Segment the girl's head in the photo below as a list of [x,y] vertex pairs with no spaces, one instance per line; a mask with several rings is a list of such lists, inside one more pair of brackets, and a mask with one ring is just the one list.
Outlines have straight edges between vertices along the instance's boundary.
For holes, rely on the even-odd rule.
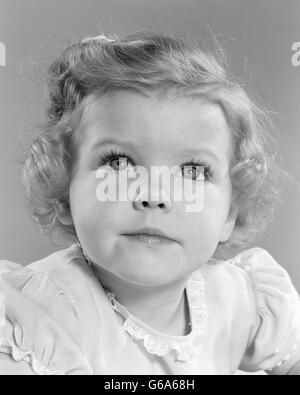
[[[254,104],[244,90],[214,56],[203,52],[199,47],[165,35],[148,32],[139,32],[121,39],[110,40],[102,36],[87,39],[69,46],[54,62],[49,69],[50,104],[48,110],[48,120],[42,133],[33,143],[24,164],[23,176],[28,206],[36,223],[46,231],[60,230],[74,240],[78,237],[87,254],[105,270],[129,281],[149,284],[175,280],[193,271],[212,257],[222,257],[233,253],[233,249],[246,247],[265,227],[272,218],[279,195],[279,170],[269,147],[269,121],[267,115]],[[138,201],[99,202],[96,196],[98,181],[96,173],[100,166],[108,165],[112,173],[134,165],[144,166],[150,172],[151,166],[189,166],[194,160],[205,166],[204,207],[201,212],[187,213],[185,203],[166,199],[154,202],[141,189]],[[122,235],[143,227],[157,227],[178,242],[167,246],[151,247],[130,240]],[[161,186],[157,185],[153,190],[159,193]]]

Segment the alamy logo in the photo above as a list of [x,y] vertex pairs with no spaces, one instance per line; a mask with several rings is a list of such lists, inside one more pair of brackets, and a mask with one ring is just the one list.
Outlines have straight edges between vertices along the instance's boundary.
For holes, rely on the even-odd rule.
[[131,168],[116,172],[112,170],[110,166],[104,166],[99,168],[96,174],[96,178],[100,179],[96,191],[96,197],[98,201],[103,202],[108,201],[115,202],[136,201],[149,198],[155,201],[172,201],[171,200],[185,202],[185,208],[186,212],[199,212],[203,210],[204,206],[204,185],[205,181],[204,174],[205,171],[204,166],[194,166],[194,170],[199,171],[196,180],[189,178],[183,178],[179,166],[174,166],[170,168],[167,166],[151,166],[150,176],[148,170],[142,166],[135,166],[134,170]]
[[291,49],[293,53],[291,61],[292,61],[292,65],[295,67],[299,67],[300,65],[300,42],[295,42],[294,44],[293,42]]
[[5,67],[6,65],[6,47],[4,43],[0,42],[0,67]]

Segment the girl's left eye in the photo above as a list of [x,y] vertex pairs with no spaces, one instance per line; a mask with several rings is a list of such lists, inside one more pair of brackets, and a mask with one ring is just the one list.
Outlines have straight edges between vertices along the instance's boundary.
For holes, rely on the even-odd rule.
[[[204,162],[199,162],[195,160],[192,160],[192,161],[188,163],[183,165],[183,172],[187,177],[192,179],[194,181],[199,181],[204,179],[206,181],[211,179],[212,177],[212,173],[211,166],[208,164]],[[204,178],[199,176],[204,173]]]
[[[187,163],[182,166],[183,176],[190,178],[194,181],[203,180],[202,176],[199,180],[199,176],[204,172],[204,180],[210,180],[213,175],[210,165],[204,162],[192,159],[191,161]],[[125,170],[128,166],[128,160],[131,162],[133,167],[136,166],[132,160],[126,153],[117,151],[112,149],[107,153],[104,154],[100,159],[98,163],[98,167],[105,165],[109,162],[109,166],[113,167],[116,171]],[[113,163],[117,164],[114,167]]]

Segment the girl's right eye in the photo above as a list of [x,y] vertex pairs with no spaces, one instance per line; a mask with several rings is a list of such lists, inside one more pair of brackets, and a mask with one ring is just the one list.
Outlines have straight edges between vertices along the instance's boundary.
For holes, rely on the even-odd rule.
[[133,165],[134,166],[133,162],[127,154],[125,153],[118,152],[114,150],[112,150],[107,153],[103,155],[98,163],[98,167],[105,165],[109,162],[108,164],[117,171],[123,170],[127,170],[126,169],[128,165],[128,160],[129,158]]

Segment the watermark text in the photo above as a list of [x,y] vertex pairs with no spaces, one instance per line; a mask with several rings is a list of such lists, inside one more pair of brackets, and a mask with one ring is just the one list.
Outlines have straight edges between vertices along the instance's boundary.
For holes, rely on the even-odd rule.
[[291,49],[293,53],[291,60],[293,66],[295,67],[299,67],[300,65],[300,42],[295,42],[294,44],[293,42]]
[[170,168],[167,166],[151,166],[151,182],[149,182],[149,172],[145,167],[139,166],[116,172],[109,166],[104,166],[99,168],[96,174],[96,178],[100,180],[96,190],[96,199],[101,202],[109,201],[114,202],[119,201],[123,202],[128,201],[135,202],[144,200],[148,200],[158,202],[169,202],[178,201],[186,203],[185,210],[188,212],[201,212],[204,206],[204,196],[205,170],[204,166],[193,166],[193,169],[189,166],[183,171],[188,170],[183,178],[182,172],[179,166],[174,166]]
[[6,65],[6,47],[4,43],[2,42],[0,42],[0,67],[5,67]]

